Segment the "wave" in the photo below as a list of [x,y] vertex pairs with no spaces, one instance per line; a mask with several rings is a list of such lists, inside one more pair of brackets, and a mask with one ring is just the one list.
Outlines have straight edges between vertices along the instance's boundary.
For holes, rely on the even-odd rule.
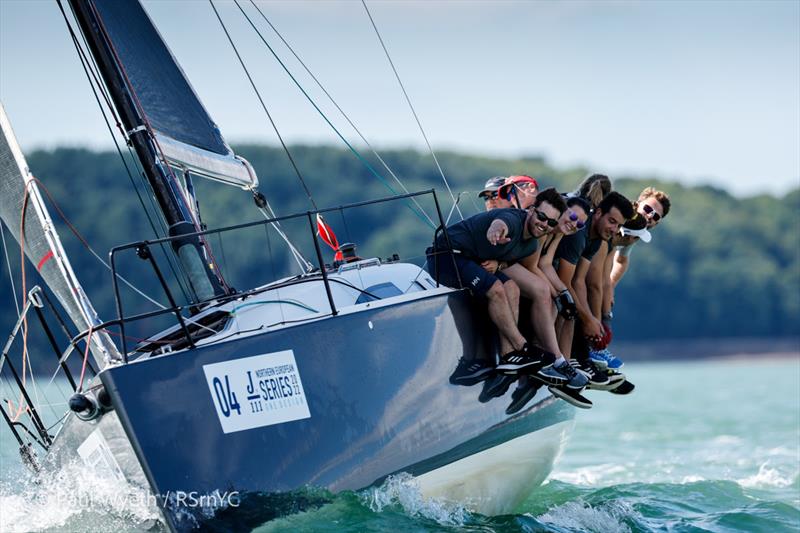
[[155,500],[150,493],[120,480],[97,476],[83,465],[72,463],[55,471],[36,476],[26,473],[4,481],[0,487],[0,531],[7,532],[48,531],[110,531],[119,532],[146,529],[156,531],[160,529],[160,514]]

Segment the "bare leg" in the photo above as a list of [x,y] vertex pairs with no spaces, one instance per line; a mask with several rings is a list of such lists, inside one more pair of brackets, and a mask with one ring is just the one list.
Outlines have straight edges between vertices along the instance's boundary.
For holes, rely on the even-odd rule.
[[517,264],[505,269],[504,273],[514,280],[520,288],[521,294],[532,300],[531,316],[532,326],[537,337],[545,349],[557,356],[561,353],[556,336],[551,310],[550,288],[548,282],[532,273],[522,266]]
[[488,301],[488,309],[490,317],[499,330],[501,337],[501,350],[504,354],[514,350],[518,350],[522,349],[526,341],[517,328],[517,323],[511,311],[510,303],[502,282],[497,280],[492,286],[486,294]]
[[560,347],[562,348],[562,352],[567,359],[571,359],[571,348],[574,330],[575,320],[566,320],[559,316],[557,320],[561,322],[561,326],[558,337]]

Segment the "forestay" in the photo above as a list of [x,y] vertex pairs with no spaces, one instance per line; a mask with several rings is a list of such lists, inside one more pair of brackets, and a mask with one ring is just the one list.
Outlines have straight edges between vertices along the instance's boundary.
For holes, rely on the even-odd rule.
[[[35,179],[30,172],[21,150],[17,142],[2,104],[0,106],[0,217],[22,247],[26,255],[64,308],[80,332],[100,324],[98,316],[85,294],[72,269],[42,198]],[[108,361],[122,359],[105,331],[93,331],[91,338],[92,353],[99,367],[103,367]]]

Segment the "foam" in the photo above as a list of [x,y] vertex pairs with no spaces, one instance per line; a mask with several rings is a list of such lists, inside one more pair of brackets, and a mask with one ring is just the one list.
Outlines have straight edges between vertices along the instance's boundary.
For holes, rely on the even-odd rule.
[[778,469],[770,467],[768,461],[760,465],[758,473],[742,479],[736,480],[738,484],[746,488],[784,488],[794,485],[794,480],[798,477],[796,472],[795,476],[787,475],[783,475]]
[[540,522],[562,528],[580,531],[586,531],[600,533],[630,533],[632,529],[622,521],[624,517],[629,516],[634,512],[630,507],[620,502],[603,508],[594,507],[582,501],[578,500],[553,507],[543,514],[536,518]]
[[434,498],[425,498],[416,479],[408,473],[401,473],[387,478],[381,486],[365,490],[360,495],[362,503],[374,512],[378,513],[383,511],[387,506],[399,505],[407,515],[414,517],[421,517],[431,519],[442,525],[463,526],[468,518],[470,513],[461,505]]
[[81,515],[81,529],[87,528],[86,521],[97,522],[96,528],[111,529],[116,527],[111,524],[126,526],[159,520],[160,516],[155,500],[148,491],[131,485],[122,480],[99,477],[82,465],[73,462],[53,473],[43,474],[38,477],[25,475],[15,480],[6,481],[0,489],[0,531],[9,532],[40,530],[64,526]]

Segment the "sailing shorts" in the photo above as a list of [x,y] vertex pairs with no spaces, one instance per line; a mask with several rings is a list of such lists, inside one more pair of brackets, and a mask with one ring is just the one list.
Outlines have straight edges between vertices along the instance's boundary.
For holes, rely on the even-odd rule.
[[[457,253],[452,254],[440,250],[438,256],[433,254],[433,247],[426,250],[427,258],[426,270],[441,284],[455,288],[459,288],[459,277],[463,286],[470,289],[475,295],[484,297],[493,284],[498,280],[504,283],[511,279],[499,270],[492,274],[485,270],[478,262],[464,257]],[[438,257],[438,265],[435,264]]]

